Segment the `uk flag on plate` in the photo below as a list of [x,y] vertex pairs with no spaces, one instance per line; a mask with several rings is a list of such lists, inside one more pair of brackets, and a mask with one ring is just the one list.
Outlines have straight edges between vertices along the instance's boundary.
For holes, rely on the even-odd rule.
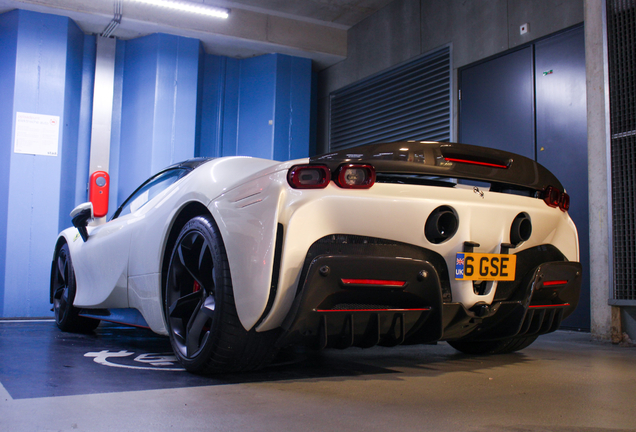
[[455,279],[463,279],[464,277],[464,254],[459,252],[456,256],[456,264],[455,275]]

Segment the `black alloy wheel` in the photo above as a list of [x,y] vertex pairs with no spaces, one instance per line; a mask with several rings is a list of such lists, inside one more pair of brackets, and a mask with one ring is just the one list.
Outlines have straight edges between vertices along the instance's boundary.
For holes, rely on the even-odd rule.
[[80,310],[73,306],[76,290],[76,283],[74,270],[69,251],[68,245],[65,243],[57,250],[52,264],[51,279],[51,290],[56,323],[59,328],[63,331],[72,332],[90,332],[98,326],[100,321],[95,319],[81,317],[79,314]]
[[253,329],[246,332],[239,319],[235,307],[229,265],[224,245],[216,223],[209,215],[193,217],[181,230],[171,254],[164,286],[164,311],[172,347],[181,364],[190,372],[206,374],[217,372],[250,370],[261,366],[269,358],[268,353],[273,350],[273,344],[261,343],[268,333],[258,333]]
[[173,343],[173,347],[177,350],[179,355],[186,359],[194,359],[200,354],[210,336],[210,331],[214,323],[216,306],[214,277],[214,261],[212,257],[213,241],[203,221],[194,220],[200,223],[188,223],[188,231],[183,231],[177,241],[170,264],[167,281],[166,298],[166,305]]

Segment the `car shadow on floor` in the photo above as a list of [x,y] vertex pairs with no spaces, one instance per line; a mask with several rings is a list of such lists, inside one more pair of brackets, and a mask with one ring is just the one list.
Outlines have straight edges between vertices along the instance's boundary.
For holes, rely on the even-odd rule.
[[317,353],[298,350],[288,351],[269,367],[249,373],[202,376],[191,374],[182,369],[174,357],[169,340],[148,330],[103,323],[91,334],[62,333],[53,322],[0,322],[0,381],[13,399],[34,398],[174,388],[276,381],[366,379],[371,375],[376,379],[398,380],[411,376],[425,377],[463,371],[485,370],[499,366],[531,361],[521,353],[489,357],[473,357],[459,354],[446,344],[405,346],[391,348],[377,347],[367,349],[327,350]]

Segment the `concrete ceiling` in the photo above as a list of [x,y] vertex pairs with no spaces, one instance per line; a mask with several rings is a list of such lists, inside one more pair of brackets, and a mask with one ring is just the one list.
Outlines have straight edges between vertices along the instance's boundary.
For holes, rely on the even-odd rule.
[[207,4],[224,4],[230,7],[258,10],[272,14],[286,14],[292,17],[298,17],[336,25],[346,29],[354,25],[388,4],[392,0],[244,0],[226,1],[202,0],[201,2]]
[[[230,8],[230,17],[226,20],[197,16],[182,12],[176,12],[144,4],[123,0],[123,11],[121,23],[112,35],[119,39],[130,39],[158,32],[196,38],[202,40],[206,52],[238,58],[242,58],[274,52],[310,58],[314,60],[315,69],[320,70],[346,58],[347,40],[347,29],[388,4],[393,0],[190,0],[190,2]],[[16,8],[67,16],[74,20],[85,33],[101,34],[114,16],[115,0],[0,0],[0,14]]]

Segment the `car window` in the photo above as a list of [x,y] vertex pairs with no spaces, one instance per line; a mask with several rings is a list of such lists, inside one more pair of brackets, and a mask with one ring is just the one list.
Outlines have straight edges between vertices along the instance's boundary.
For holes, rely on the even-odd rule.
[[156,196],[186,174],[190,170],[182,168],[176,168],[161,172],[148,180],[133,193],[122,205],[117,211],[112,219],[137,211],[141,208]]

